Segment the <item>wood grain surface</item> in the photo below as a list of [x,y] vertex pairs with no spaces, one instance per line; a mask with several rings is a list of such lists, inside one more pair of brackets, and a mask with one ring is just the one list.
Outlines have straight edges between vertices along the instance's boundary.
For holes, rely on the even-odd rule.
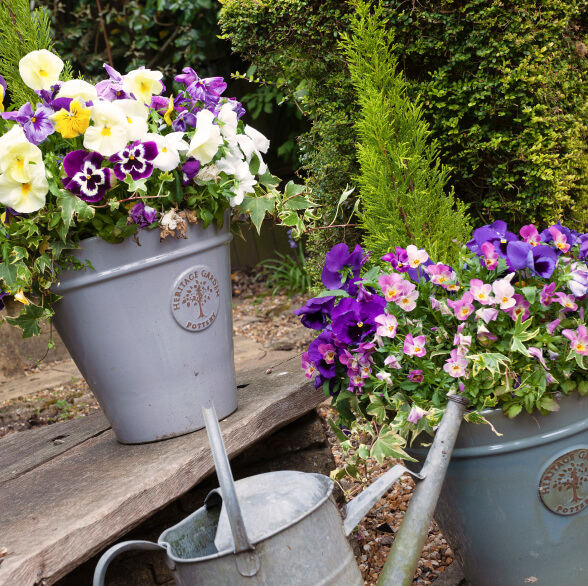
[[[205,430],[155,443],[129,446],[118,443],[101,413],[86,418],[19,433],[0,440],[0,548],[7,547],[8,553],[0,567],[0,586],[27,586],[37,584],[51,584],[150,516],[186,492],[211,473],[214,467]],[[248,447],[316,407],[325,397],[305,378],[300,366],[300,359],[296,357],[269,367],[238,372],[238,410],[220,423],[229,458],[234,457]]]

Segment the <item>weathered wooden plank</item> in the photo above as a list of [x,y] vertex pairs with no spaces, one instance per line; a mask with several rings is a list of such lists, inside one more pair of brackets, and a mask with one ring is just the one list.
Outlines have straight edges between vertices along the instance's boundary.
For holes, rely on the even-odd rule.
[[[213,470],[212,456],[204,430],[181,437],[151,444],[124,446],[117,442],[112,431],[108,430],[68,449],[32,470],[0,485],[0,545],[8,548],[8,554],[0,569],[0,584],[26,586],[42,582],[51,584],[81,563],[197,484]],[[239,382],[239,410],[220,423],[228,454],[232,457],[318,405],[324,397],[304,377],[299,365],[299,357],[272,367],[270,373],[266,374],[267,365],[260,370],[243,372]]]
[[15,433],[0,440],[0,486],[5,482],[13,479],[79,444],[108,430],[110,426],[102,412],[97,412],[80,419],[62,422],[52,425],[24,432]]

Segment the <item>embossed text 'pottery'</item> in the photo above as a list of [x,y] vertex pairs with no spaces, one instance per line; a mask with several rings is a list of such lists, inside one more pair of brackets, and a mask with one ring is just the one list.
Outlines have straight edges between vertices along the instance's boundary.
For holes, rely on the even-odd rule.
[[130,444],[154,441],[187,433],[204,427],[201,407],[213,403],[220,418],[226,417],[237,408],[232,329],[229,234],[228,217],[223,228],[188,225],[188,239],[167,238],[160,243],[159,230],[140,230],[135,238],[130,238],[119,244],[111,244],[97,237],[84,240],[74,254],[81,261],[90,260],[95,270],[68,271],[62,275],[54,291],[64,296],[55,306],[54,324],[78,367],[95,395],[120,442]]
[[[552,586],[585,586],[588,582],[588,557],[585,552],[588,541],[588,399],[572,394],[559,400],[560,411],[546,416],[523,413],[511,420],[497,410],[489,410],[482,413],[503,436],[494,435],[489,425],[462,423],[435,513],[435,518],[472,586],[511,586],[529,584]],[[425,450],[414,450],[411,454],[422,459]]]

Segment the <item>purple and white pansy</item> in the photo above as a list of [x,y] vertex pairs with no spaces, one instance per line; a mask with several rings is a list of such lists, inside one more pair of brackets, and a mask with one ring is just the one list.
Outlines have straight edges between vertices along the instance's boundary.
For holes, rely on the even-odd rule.
[[111,187],[111,170],[107,167],[101,167],[105,157],[96,152],[88,152],[84,150],[79,150],[68,153],[63,160],[63,166],[67,176],[63,181],[64,187],[74,194],[79,196],[83,200],[90,203],[94,203],[100,201]]
[[109,161],[115,163],[113,170],[117,178],[123,182],[128,173],[134,181],[150,177],[154,168],[153,161],[158,156],[158,151],[156,143],[152,141],[143,142],[137,140],[109,158]]

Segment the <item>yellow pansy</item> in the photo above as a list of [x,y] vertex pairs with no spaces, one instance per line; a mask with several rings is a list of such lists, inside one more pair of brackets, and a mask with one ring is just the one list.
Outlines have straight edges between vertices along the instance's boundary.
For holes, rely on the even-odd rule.
[[148,69],[138,69],[130,72],[124,76],[123,83],[123,88],[125,92],[132,94],[135,98],[145,104],[150,105],[152,96],[158,95],[162,92],[164,87],[161,81],[163,74],[157,71],[152,71]]
[[74,138],[85,133],[90,123],[91,109],[86,107],[80,100],[75,99],[71,102],[69,111],[63,108],[58,112],[50,117],[54,123],[56,129],[65,139]]
[[21,288],[14,296],[15,299],[25,305],[29,305],[30,301],[26,298]]
[[174,111],[174,104],[173,97],[172,95],[169,99],[169,105],[167,110],[165,114],[164,115],[164,120],[168,126],[172,125],[171,115]]

